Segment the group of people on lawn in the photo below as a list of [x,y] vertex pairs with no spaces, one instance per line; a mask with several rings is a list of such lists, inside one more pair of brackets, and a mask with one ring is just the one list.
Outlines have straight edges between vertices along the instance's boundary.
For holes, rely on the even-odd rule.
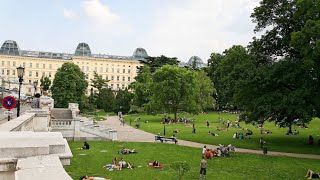
[[222,152],[220,148],[214,149],[211,150],[206,148],[206,146],[204,146],[202,150],[202,155],[207,159],[211,159],[215,156],[220,157],[222,154]]

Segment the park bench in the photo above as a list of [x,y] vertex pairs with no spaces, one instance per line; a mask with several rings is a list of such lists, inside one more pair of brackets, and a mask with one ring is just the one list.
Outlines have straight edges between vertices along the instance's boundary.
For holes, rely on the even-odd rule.
[[155,137],[155,141],[160,141],[161,143],[166,142],[174,142],[176,145],[178,141],[175,137],[166,138],[165,136],[161,136],[157,135]]

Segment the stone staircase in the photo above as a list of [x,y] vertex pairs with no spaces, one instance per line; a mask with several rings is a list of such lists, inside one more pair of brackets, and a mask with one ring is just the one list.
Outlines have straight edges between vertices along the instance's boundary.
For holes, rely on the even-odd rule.
[[80,131],[96,136],[102,138],[97,140],[109,140],[116,141],[117,139],[117,131],[113,129],[109,128],[106,128],[98,125],[92,120],[84,118],[87,120],[81,120],[80,123]]

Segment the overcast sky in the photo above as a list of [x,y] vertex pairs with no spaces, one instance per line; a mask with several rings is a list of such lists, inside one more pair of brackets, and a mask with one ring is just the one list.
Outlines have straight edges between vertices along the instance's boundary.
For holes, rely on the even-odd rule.
[[16,40],[21,49],[70,53],[74,53],[78,42],[87,42],[94,53],[130,56],[137,47],[144,47],[150,56],[165,55],[171,57],[176,57],[180,60],[186,62],[193,55],[199,56],[206,62],[212,52],[220,52],[236,44],[247,45],[254,35],[253,31],[254,25],[251,21],[250,15],[259,0],[0,0],[0,8],[1,16],[0,41],[1,45],[5,40]]

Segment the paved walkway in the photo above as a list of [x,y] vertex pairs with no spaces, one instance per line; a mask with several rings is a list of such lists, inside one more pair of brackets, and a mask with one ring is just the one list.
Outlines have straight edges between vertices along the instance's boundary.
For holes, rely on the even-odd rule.
[[[138,129],[132,127],[128,125],[121,125],[121,124],[118,117],[116,116],[107,117],[107,120],[98,122],[101,125],[105,127],[116,129],[118,131],[117,136],[118,134],[118,140],[120,141],[131,142],[155,142],[155,135]],[[276,152],[268,151],[268,155],[275,156],[284,156],[302,158],[316,159],[320,159],[320,155],[306,154],[287,153],[283,152]],[[188,141],[183,140],[179,140],[177,145],[184,146],[200,148],[203,148],[204,144]],[[263,154],[263,151],[248,149],[236,148],[236,151],[242,153],[259,154]],[[211,145],[205,145],[210,149],[216,148],[219,146]]]

